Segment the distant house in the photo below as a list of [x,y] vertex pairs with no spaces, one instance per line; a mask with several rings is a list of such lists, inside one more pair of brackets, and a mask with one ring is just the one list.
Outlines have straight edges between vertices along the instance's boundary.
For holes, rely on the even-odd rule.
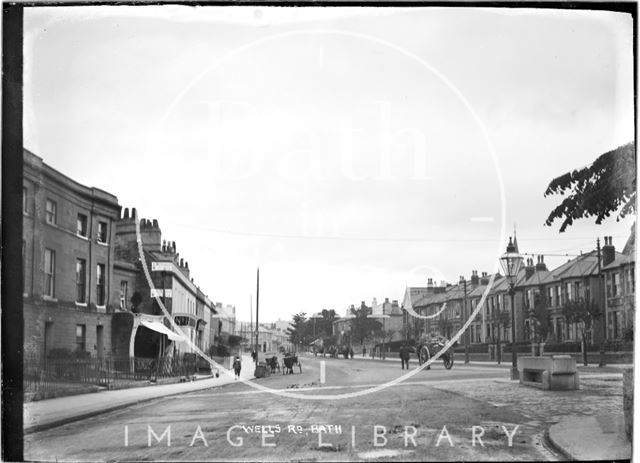
[[[619,340],[632,333],[635,313],[635,245],[625,246],[625,253],[620,254],[616,253],[615,258],[603,267],[606,291],[605,296],[606,305],[607,339],[612,340]],[[612,237],[605,237],[605,247],[613,246]]]

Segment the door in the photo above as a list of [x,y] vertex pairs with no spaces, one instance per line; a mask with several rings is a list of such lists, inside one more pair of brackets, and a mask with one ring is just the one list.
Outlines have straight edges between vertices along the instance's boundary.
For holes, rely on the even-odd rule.
[[46,359],[48,355],[52,348],[53,336],[53,322],[45,322],[44,337],[44,358]]
[[97,356],[98,360],[103,358],[104,350],[104,341],[103,336],[104,328],[102,325],[98,325],[97,327],[96,325],[96,342]]

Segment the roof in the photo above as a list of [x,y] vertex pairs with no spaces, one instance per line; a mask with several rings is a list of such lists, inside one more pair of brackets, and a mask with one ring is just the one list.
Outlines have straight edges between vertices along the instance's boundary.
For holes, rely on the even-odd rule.
[[404,303],[407,304],[407,295],[409,296],[410,300],[411,307],[415,307],[417,302],[424,297],[429,294],[432,290],[432,288],[422,287],[407,287],[405,293]]
[[535,270],[533,274],[529,278],[525,279],[522,283],[523,286],[533,286],[542,284],[550,272],[551,271],[544,269],[546,270]]
[[636,228],[636,224],[635,221],[631,228],[631,232],[623,249],[623,254],[634,255],[635,255],[635,238]]
[[[550,271],[541,279],[540,284],[545,284],[565,279],[575,278],[579,278],[587,276],[594,276],[598,275],[598,260],[597,251],[594,250],[574,258],[562,265]],[[614,261],[610,265],[624,255],[616,251]]]
[[616,256],[614,260],[601,270],[605,271],[617,268],[621,266],[635,263],[635,256],[632,254],[621,254]]

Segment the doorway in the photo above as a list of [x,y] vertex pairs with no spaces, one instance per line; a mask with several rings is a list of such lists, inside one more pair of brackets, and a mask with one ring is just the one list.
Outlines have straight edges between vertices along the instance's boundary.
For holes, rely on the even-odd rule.
[[44,335],[44,358],[46,359],[52,348],[53,336],[53,322],[45,322]]
[[98,360],[103,358],[104,350],[104,341],[103,337],[104,331],[104,326],[100,325],[96,325],[96,342],[97,356]]

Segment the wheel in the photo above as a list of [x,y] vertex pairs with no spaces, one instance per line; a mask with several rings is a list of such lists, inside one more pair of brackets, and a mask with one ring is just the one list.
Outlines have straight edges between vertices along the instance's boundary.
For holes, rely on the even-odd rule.
[[451,369],[453,365],[454,361],[454,358],[452,353],[450,353],[443,357],[443,363],[446,369]]
[[429,349],[425,346],[421,346],[419,350],[418,359],[419,357],[419,364],[422,365],[422,364],[427,362],[430,358],[430,354]]

